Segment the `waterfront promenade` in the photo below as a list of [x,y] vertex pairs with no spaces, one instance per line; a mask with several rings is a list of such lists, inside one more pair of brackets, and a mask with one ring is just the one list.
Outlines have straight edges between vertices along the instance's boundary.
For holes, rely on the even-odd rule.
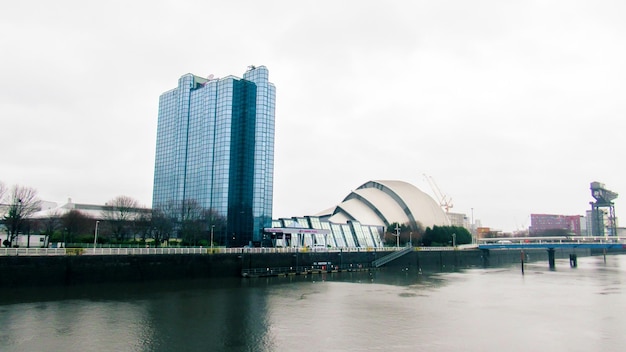
[[[351,253],[374,252],[390,252],[403,250],[407,247],[389,247],[377,248],[371,247],[367,248],[357,247],[330,248],[322,250],[315,250],[305,247],[271,248],[254,248],[194,247],[152,247],[148,248],[138,247],[133,248],[103,247],[95,248],[0,248],[0,256],[53,256],[76,255],[165,255],[188,254],[256,254],[289,253]],[[471,249],[477,248],[477,245],[464,245],[455,247],[413,247],[417,251],[447,251]]]
[[[326,248],[314,250],[310,248],[233,248],[213,247],[105,248],[101,247],[73,248],[0,248],[0,287],[23,286],[41,286],[107,282],[140,282],[160,280],[193,279],[219,277],[264,276],[273,270],[277,273],[310,273],[336,270],[345,271],[374,268],[382,261],[385,267],[400,267],[406,270],[427,270],[436,271],[476,267],[494,267],[520,263],[520,249],[509,248],[479,249],[477,244],[451,247],[412,247],[408,252],[406,247],[362,248]],[[551,251],[538,248],[523,249],[524,261],[547,261],[551,267],[555,258],[566,258],[573,255],[582,257],[594,254],[594,250],[586,248],[561,248]],[[392,261],[385,261],[387,255],[404,252]]]

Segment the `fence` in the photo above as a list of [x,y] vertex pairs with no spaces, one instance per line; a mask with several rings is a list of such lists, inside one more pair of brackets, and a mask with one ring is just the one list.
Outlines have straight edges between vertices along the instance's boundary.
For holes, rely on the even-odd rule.
[[[294,253],[319,253],[332,252],[336,253],[351,252],[381,252],[397,251],[405,249],[405,247],[364,248],[356,247],[313,249],[304,247],[268,248],[244,248],[204,247],[167,247],[145,248],[106,248],[98,247],[96,248],[0,248],[0,256],[49,256],[72,255],[165,255],[188,254],[236,254],[243,253],[247,254]],[[464,247],[415,247],[415,250],[422,251],[448,251],[469,248],[473,248],[476,246]]]

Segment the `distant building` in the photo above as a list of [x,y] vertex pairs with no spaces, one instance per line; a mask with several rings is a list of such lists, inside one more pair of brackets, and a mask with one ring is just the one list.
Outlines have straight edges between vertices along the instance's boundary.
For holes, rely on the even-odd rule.
[[227,220],[223,246],[236,247],[262,241],[263,228],[272,226],[275,111],[275,86],[268,81],[268,68],[250,66],[241,79],[233,76],[218,79],[212,77],[204,78],[189,74],[180,77],[176,88],[160,95],[156,148],[153,195],[153,210],[165,207],[182,209],[185,203],[194,202],[204,209],[213,212]]
[[584,216],[576,215],[564,215],[542,214],[531,214],[531,225],[529,231],[531,236],[539,236],[548,231],[553,230],[563,230],[578,236],[583,235],[582,228],[586,228],[588,226],[582,224],[585,220]]
[[[46,202],[49,206],[35,213],[31,216],[32,219],[37,220],[52,218],[60,218],[71,211],[78,211],[84,216],[92,219],[95,221],[107,220],[107,213],[116,212],[115,208],[107,204],[102,205],[79,203],[74,203],[70,197],[66,204],[59,206],[53,202]],[[141,214],[150,215],[150,209],[142,208],[129,208],[127,211],[129,215],[128,220],[136,220]]]
[[[29,248],[40,248],[47,247],[48,243],[47,242],[47,236],[38,234],[20,234],[13,240],[12,246],[16,247]],[[10,236],[5,232],[0,233],[0,245]],[[4,247],[4,245],[1,246]]]
[[496,236],[491,230],[489,227],[477,227],[476,230],[476,236],[478,239],[487,238],[496,237]]
[[446,215],[450,221],[450,225],[452,226],[463,227],[471,231],[471,226],[467,217],[466,214],[458,213],[447,212]]

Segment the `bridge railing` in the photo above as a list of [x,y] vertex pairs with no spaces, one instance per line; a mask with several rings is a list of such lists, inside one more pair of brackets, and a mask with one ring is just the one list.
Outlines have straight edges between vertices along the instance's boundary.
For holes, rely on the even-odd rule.
[[479,239],[478,242],[480,245],[487,244],[506,244],[511,243],[515,244],[534,243],[620,243],[626,241],[626,237],[612,236],[604,237],[606,236],[543,236],[541,237],[530,237],[484,238]]

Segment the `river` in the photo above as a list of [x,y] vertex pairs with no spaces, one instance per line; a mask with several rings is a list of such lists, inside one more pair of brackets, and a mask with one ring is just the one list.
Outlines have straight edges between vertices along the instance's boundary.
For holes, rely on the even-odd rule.
[[36,289],[11,289],[0,292],[0,351],[18,351],[525,351],[622,351],[626,342],[626,255],[578,257],[578,268],[570,268],[568,261],[557,260],[556,270],[550,271],[546,261],[527,264],[523,276],[519,266],[432,273],[390,268],[379,271],[260,279],[217,279],[126,284],[108,284]]

